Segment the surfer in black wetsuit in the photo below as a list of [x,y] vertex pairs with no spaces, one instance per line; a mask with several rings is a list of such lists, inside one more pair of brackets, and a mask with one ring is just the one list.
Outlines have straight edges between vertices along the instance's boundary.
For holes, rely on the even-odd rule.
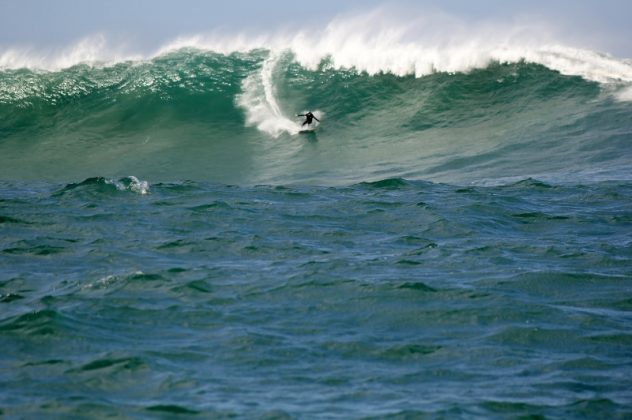
[[304,116],[306,119],[302,124],[301,126],[307,125],[311,125],[313,119],[314,119],[319,122],[320,122],[320,120],[314,116],[315,115],[311,112],[307,112],[306,114],[298,114],[299,117]]

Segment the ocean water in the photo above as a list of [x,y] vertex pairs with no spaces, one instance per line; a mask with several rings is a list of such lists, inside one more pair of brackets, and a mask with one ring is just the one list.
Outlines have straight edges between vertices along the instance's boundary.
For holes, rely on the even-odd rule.
[[[629,418],[632,411],[632,63],[591,51],[558,47],[449,50],[439,57],[433,48],[405,44],[326,50],[326,39],[311,57],[292,43],[270,46],[242,43],[240,48],[181,42],[148,57],[68,62],[68,56],[35,60],[8,52],[0,57],[0,412],[8,418],[523,418]],[[323,122],[312,131],[299,134],[301,120],[293,115],[312,109]]]

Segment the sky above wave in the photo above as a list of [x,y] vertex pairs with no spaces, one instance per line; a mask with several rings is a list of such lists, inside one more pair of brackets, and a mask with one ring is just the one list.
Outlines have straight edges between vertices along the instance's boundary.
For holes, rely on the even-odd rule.
[[13,47],[46,48],[63,46],[89,36],[104,35],[112,42],[127,45],[133,49],[151,51],[179,36],[211,32],[232,33],[246,32],[260,33],[284,30],[316,30],[338,16],[353,15],[380,7],[399,17],[401,21],[425,15],[447,15],[465,24],[510,25],[534,26],[534,34],[544,27],[559,40],[573,46],[597,50],[623,58],[632,58],[632,27],[628,19],[632,14],[632,2],[625,0],[547,0],[514,1],[488,0],[473,1],[463,0],[426,1],[422,0],[377,1],[373,0],[326,0],[307,2],[280,0],[257,2],[249,0],[232,0],[228,2],[197,0],[110,0],[106,2],[92,2],[77,0],[0,0],[0,50]]

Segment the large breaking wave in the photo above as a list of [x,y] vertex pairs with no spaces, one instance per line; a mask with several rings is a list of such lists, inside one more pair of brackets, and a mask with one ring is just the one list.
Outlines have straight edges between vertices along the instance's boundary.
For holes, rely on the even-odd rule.
[[[234,36],[210,35],[181,38],[146,56],[110,48],[102,36],[47,54],[31,50],[10,49],[0,52],[0,175],[1,179],[74,179],[95,176],[121,177],[132,174],[156,180],[191,179],[230,183],[301,183],[342,184],[394,177],[461,183],[496,183],[528,177],[564,179],[630,179],[632,123],[631,103],[632,63],[603,54],[524,36],[521,28],[468,31],[449,30],[449,37],[418,21],[413,25],[389,25],[370,13],[359,18],[335,20],[318,33],[292,32],[260,36]],[[315,132],[298,135],[300,121],[295,115],[310,108],[325,121]]]

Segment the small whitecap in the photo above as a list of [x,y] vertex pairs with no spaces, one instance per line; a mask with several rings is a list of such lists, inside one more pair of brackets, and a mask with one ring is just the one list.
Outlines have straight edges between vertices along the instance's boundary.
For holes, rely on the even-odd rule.
[[109,180],[105,182],[112,184],[116,186],[117,190],[122,191],[129,191],[144,195],[149,194],[149,183],[146,181],[141,181],[136,177],[131,175],[117,181]]

